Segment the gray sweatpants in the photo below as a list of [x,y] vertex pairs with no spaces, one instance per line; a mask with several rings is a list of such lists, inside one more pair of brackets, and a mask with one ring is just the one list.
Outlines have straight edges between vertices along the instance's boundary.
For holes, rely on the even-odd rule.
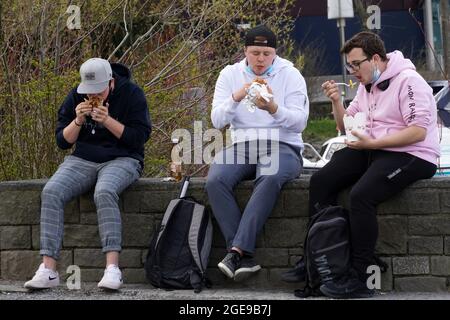
[[[213,213],[226,240],[227,249],[237,247],[250,254],[254,253],[257,236],[272,211],[282,187],[286,182],[299,176],[302,166],[302,160],[299,149],[280,142],[279,147],[275,149],[258,146],[256,151],[248,143],[235,144],[225,149],[216,156],[209,170],[206,186],[209,200]],[[254,190],[242,214],[235,199],[233,190],[241,180],[254,179]],[[264,174],[264,168],[270,167],[270,161],[276,158],[278,162],[277,170],[266,170],[270,174]],[[250,160],[256,158],[256,163]]]
[[40,254],[58,259],[62,243],[64,227],[64,207],[72,199],[90,190],[95,183],[94,200],[97,210],[98,223],[103,252],[116,251],[121,251],[121,220],[120,211],[118,206],[119,194],[132,183],[138,179],[141,173],[141,166],[138,160],[128,157],[120,157],[104,163],[95,163],[73,156],[67,156],[55,173],[49,180],[43,189],[41,197]]

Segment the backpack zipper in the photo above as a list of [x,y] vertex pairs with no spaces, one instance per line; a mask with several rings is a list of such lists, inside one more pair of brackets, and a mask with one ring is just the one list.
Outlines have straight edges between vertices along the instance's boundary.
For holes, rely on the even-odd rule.
[[315,254],[317,254],[332,250],[333,249],[343,246],[347,244],[348,244],[349,241],[347,240],[344,241],[339,243],[328,247],[326,248],[321,249],[313,252]]
[[308,237],[316,229],[333,223],[334,222],[341,221],[345,223],[346,223],[346,219],[345,219],[342,217],[337,217],[332,219],[318,222],[317,221],[309,231],[308,233]]

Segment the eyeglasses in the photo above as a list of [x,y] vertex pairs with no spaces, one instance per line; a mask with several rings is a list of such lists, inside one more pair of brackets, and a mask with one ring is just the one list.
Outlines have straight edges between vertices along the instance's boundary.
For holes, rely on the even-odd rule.
[[359,71],[360,67],[360,65],[364,62],[369,60],[369,58],[365,58],[365,59],[359,61],[355,61],[352,63],[346,63],[345,66],[348,72],[352,72]]

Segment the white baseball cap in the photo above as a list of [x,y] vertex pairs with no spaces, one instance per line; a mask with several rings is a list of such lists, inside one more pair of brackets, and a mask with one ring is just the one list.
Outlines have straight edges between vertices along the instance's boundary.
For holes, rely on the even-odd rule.
[[105,90],[108,86],[109,82],[112,78],[112,71],[110,63],[107,60],[99,58],[91,58],[83,63],[80,68],[81,83],[79,85],[77,89],[77,93],[82,94],[96,94],[100,93]]

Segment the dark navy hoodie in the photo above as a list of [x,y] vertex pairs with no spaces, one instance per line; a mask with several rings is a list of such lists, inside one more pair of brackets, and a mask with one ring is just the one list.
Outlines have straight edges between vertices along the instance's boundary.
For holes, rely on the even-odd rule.
[[[112,63],[113,76],[115,80],[115,88],[104,103],[109,102],[109,115],[121,123],[125,126],[123,133],[120,139],[117,138],[108,130],[88,116],[80,131],[77,141],[75,143],[75,149],[73,155],[92,162],[101,163],[112,160],[118,157],[131,157],[140,161],[143,167],[144,151],[144,144],[149,138],[151,131],[151,123],[146,99],[143,90],[131,81],[131,72],[127,67],[121,64]],[[56,131],[56,139],[58,147],[62,149],[68,149],[73,146],[66,141],[63,135],[63,129],[71,123],[76,117],[75,110],[76,106],[87,98],[87,95],[78,94],[75,87],[66,98],[58,112],[58,121]]]

